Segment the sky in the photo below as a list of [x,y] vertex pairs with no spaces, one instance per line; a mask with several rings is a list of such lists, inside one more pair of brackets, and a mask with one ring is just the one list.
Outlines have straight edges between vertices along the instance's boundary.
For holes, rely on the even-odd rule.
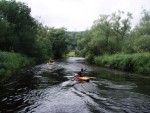
[[94,20],[97,20],[99,15],[103,14],[107,14],[111,15],[113,13],[119,11],[117,10],[121,10],[125,12],[129,12],[132,13],[133,17],[132,22],[131,20],[132,26],[134,26],[138,24],[141,17],[141,13],[143,9],[150,11],[150,0],[15,0],[18,1],[25,2],[31,9],[31,15],[45,25],[49,27],[52,27],[59,28],[63,27],[67,29],[67,31],[82,31],[90,29],[93,24]]

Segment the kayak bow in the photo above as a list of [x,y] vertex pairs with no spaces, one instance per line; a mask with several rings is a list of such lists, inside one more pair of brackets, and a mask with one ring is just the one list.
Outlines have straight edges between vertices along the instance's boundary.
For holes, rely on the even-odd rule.
[[74,76],[77,80],[81,81],[85,81],[89,82],[90,79],[87,77],[81,77],[76,73],[75,72]]
[[54,62],[49,62],[46,64],[50,65],[54,64]]

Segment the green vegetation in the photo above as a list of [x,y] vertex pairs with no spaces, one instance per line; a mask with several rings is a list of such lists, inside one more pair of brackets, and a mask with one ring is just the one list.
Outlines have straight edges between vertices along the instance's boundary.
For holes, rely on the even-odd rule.
[[8,78],[13,74],[14,74],[20,69],[24,67],[29,66],[32,64],[34,64],[34,60],[30,58],[30,59],[25,56],[12,52],[1,52],[0,50],[0,81],[2,81]]
[[55,58],[61,58],[65,55],[64,54],[68,53],[68,48],[70,41],[69,36],[65,33],[65,29],[63,28],[57,29],[44,26],[35,19],[36,18],[31,17],[31,13],[30,15],[31,10],[26,4],[21,2],[17,2],[13,0],[9,1],[3,0],[0,3],[0,50],[5,51],[12,51],[26,55],[30,57],[35,57],[37,62],[42,62],[49,59],[50,58],[54,59]]
[[75,51],[71,51],[66,55],[69,57],[75,57],[76,56]]
[[[66,56],[69,51],[73,50],[78,56],[82,56],[86,58],[88,62],[93,62],[101,66],[119,69],[140,73],[149,74],[149,58],[148,60],[150,49],[150,12],[143,9],[141,21],[134,29],[131,29],[131,24],[132,14],[121,11],[116,12],[110,15],[100,15],[98,19],[94,21],[93,26],[89,30],[82,32],[66,32],[66,28],[60,28],[58,29],[54,28],[50,28],[41,24],[34,18],[30,14],[31,10],[26,4],[21,2],[17,2],[14,0],[0,0],[0,51],[0,55],[1,60],[0,67],[0,74],[1,78],[7,77],[14,73],[20,68],[33,62],[33,58],[35,63],[41,63],[49,60],[50,59],[58,59]],[[70,53],[69,56],[74,56],[74,53]],[[106,54],[110,55],[112,58],[108,57]],[[113,60],[106,61],[107,58]],[[104,64],[103,61],[107,62],[109,63]]]
[[137,53],[133,54],[121,54],[109,55],[105,55],[99,56],[94,58],[94,63],[98,65],[99,66],[110,68],[117,69],[121,70],[126,71],[134,72],[147,75],[150,75],[150,62],[149,57],[150,59],[150,53]]
[[77,42],[78,51],[77,53],[81,56],[85,57],[88,62],[95,63],[99,65],[100,66],[111,68],[119,69],[127,71],[130,71],[138,73],[142,73],[146,75],[149,75],[150,70],[150,63],[149,65],[150,59],[150,26],[150,11],[143,10],[142,13],[142,17],[139,24],[135,27],[136,28],[131,29],[131,24],[132,14],[121,11],[116,12],[110,15],[100,15],[98,19],[94,21],[94,23],[90,30],[88,30],[84,32],[80,35],[78,37],[78,44]]
[[[65,28],[56,29],[54,28],[50,28],[46,26],[44,26],[40,23],[34,18],[30,15],[31,10],[26,4],[21,2],[17,2],[14,0],[8,0],[10,1],[4,0],[0,0],[0,50],[3,51],[8,51],[0,54],[5,54],[5,59],[1,56],[0,56],[3,61],[0,65],[2,65],[0,73],[3,78],[6,76],[13,74],[18,68],[23,66],[29,63],[29,59],[33,59],[37,63],[41,63],[49,60],[50,59],[55,59],[64,57],[69,51],[69,47],[71,43],[70,35],[66,34]],[[15,56],[15,53],[18,53],[22,56]],[[11,60],[15,58],[14,62]],[[7,63],[4,65],[5,61]],[[10,52],[13,51],[14,53]]]

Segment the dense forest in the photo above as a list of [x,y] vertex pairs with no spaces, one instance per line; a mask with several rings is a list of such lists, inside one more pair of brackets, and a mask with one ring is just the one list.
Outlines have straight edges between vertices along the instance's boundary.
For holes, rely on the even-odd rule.
[[133,18],[131,13],[127,13],[127,14],[122,11],[115,12],[110,15],[100,15],[98,19],[94,21],[92,27],[88,30],[80,32],[67,32],[65,28],[61,28],[57,29],[52,27],[52,28],[45,26],[41,23],[31,16],[31,8],[28,7],[27,4],[21,2],[17,2],[13,0],[8,1],[6,0],[0,0],[0,78],[4,78],[14,73],[19,69],[23,67],[33,65],[39,63],[45,62],[49,59],[54,59],[63,58],[70,50],[76,51],[77,55],[81,56],[86,58],[88,62],[97,64],[97,65],[105,67],[119,69],[127,71],[132,71],[138,73],[143,73],[150,76],[150,26],[150,12],[145,10],[142,11],[142,16],[140,22],[136,27],[131,29],[131,19]]
[[42,60],[47,58],[48,57],[56,58],[60,58],[69,51],[67,51],[67,46],[69,42],[69,38],[67,34],[66,36],[65,30],[64,28],[58,29],[45,27],[34,18],[30,15],[31,9],[24,3],[12,1],[8,1],[2,0],[0,3],[0,30],[0,50],[5,51],[13,51],[15,52],[24,54],[30,57],[34,57],[39,58],[36,60]]
[[138,73],[142,73],[146,75],[150,75],[150,11],[144,10],[142,12],[142,16],[140,20],[140,22],[136,27],[131,29],[131,19],[133,18],[131,13],[126,13],[122,11],[120,11],[116,12],[110,15],[100,15],[98,19],[94,21],[94,23],[90,30],[88,30],[83,33],[79,36],[78,43],[78,54],[81,56],[86,57],[86,58],[89,62],[94,63],[100,66],[111,68],[119,69]]

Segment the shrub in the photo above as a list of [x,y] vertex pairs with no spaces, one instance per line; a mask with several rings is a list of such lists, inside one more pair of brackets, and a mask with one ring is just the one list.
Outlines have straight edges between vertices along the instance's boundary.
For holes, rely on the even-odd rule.
[[127,54],[119,53],[121,54],[107,55],[99,56],[94,58],[94,63],[98,65],[99,66],[110,68],[119,69],[125,71],[133,72],[138,73],[144,74],[146,75],[150,75],[150,53],[139,53],[131,54]]
[[34,63],[34,60],[30,58],[30,59],[23,55],[11,52],[1,52],[0,50],[0,81],[5,80],[5,79],[10,77],[11,75],[15,73],[20,69],[27,66],[31,65],[31,63]]

